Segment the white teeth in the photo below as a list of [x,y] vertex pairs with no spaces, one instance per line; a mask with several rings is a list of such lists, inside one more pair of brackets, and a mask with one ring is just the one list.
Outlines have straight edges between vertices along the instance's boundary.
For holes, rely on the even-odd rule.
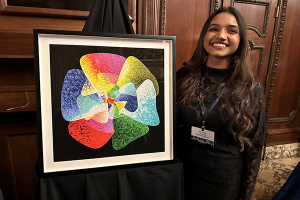
[[225,44],[214,43],[213,46],[223,47],[227,47],[226,46]]

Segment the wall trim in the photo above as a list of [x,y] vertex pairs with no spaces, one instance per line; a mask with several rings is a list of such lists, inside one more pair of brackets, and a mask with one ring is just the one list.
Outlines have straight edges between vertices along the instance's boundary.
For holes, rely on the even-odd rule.
[[[269,119],[271,104],[274,88],[275,80],[277,69],[279,55],[282,37],[284,27],[286,12],[287,4],[288,0],[283,0],[282,7],[280,10],[280,19],[279,23],[280,23],[277,29],[278,29],[278,33],[276,38],[277,44],[276,42],[276,46],[273,50],[273,53],[275,49],[275,55],[272,55],[273,60],[271,64],[271,65],[273,68],[270,75],[271,80],[270,81],[269,95],[267,99],[266,112],[266,122],[272,123],[273,122],[283,122],[282,119],[282,118],[273,119]],[[294,114],[291,114],[293,115],[289,118],[288,116],[287,119],[283,119],[287,121],[292,118]]]
[[284,122],[291,122],[294,118],[298,116],[300,105],[300,92],[299,90],[299,95],[298,97],[296,109],[292,111],[291,112],[288,117],[280,118],[273,118],[269,119],[269,123]]
[[249,49],[252,50],[258,50],[260,51],[259,58],[258,68],[258,72],[257,76],[259,77],[261,72],[263,57],[264,53],[264,48],[266,47],[262,46],[256,46],[254,42],[252,40],[248,39],[249,45]]
[[234,7],[234,3],[242,3],[251,4],[262,5],[266,6],[265,18],[264,21],[263,30],[261,31],[256,27],[252,25],[247,25],[246,28],[255,32],[258,36],[262,38],[266,38],[268,25],[269,23],[269,19],[271,4],[271,0],[231,0],[231,7]]
[[166,0],[161,0],[161,18],[160,25],[161,27],[160,31],[160,35],[165,35],[165,31],[166,17]]
[[300,133],[300,127],[296,127],[298,128],[294,128],[278,129],[270,130],[269,129],[268,134],[273,135],[283,134],[292,133]]

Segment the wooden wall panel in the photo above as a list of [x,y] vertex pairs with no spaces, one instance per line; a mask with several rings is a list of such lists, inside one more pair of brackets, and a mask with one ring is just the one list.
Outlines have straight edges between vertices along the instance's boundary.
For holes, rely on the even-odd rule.
[[268,19],[267,15],[266,17],[268,6],[270,5],[266,4],[255,4],[247,3],[242,1],[240,2],[236,2],[234,3],[234,7],[239,11],[248,25],[251,25],[255,27],[261,32],[265,32],[265,26]]
[[34,195],[33,190],[34,190],[33,181],[34,164],[36,163],[38,156],[38,146],[36,128],[36,117],[34,112],[26,113],[0,114],[0,155],[1,159],[0,170],[0,187],[2,190],[5,200],[22,200],[24,199],[33,200]]
[[[75,10],[57,9],[51,9],[34,7],[24,6],[15,6],[7,5],[7,0],[0,0],[0,9],[1,13],[7,14],[24,15],[48,16],[53,17],[73,18],[84,19],[86,19],[89,13],[88,11],[81,11],[74,9]],[[86,6],[91,8],[91,5]],[[77,8],[79,7],[77,4]]]
[[14,86],[31,85],[35,85],[34,63],[33,59],[6,59],[0,58],[0,86]]
[[300,2],[293,0],[282,0],[280,6],[278,22],[276,26],[276,31],[274,43],[274,51],[271,60],[272,64],[270,69],[271,73],[271,80],[269,81],[267,113],[270,113],[268,122],[267,139],[268,144],[272,145],[280,143],[291,143],[299,140],[300,128],[299,106],[300,102],[300,72],[299,68],[300,60],[299,56],[300,46],[296,36],[299,32],[299,21],[297,20],[300,16],[298,11],[300,7]]
[[[300,117],[299,109],[300,103],[300,56],[300,42],[299,38],[300,28],[300,11],[300,5],[299,1],[295,0],[289,0],[287,3],[286,13],[284,19],[284,28],[281,40],[280,53],[279,51],[278,61],[275,80],[274,85],[274,89],[271,103],[270,114],[270,122],[279,122],[285,119],[287,121],[298,120],[294,117]],[[300,124],[297,125],[300,127]]]
[[11,87],[7,87],[10,91],[9,92],[1,91],[4,87],[0,87],[0,103],[1,101],[0,108],[0,113],[10,113],[21,112],[36,111],[36,98],[35,85],[33,89],[32,87],[26,87],[28,88],[26,91],[22,91],[18,90],[19,89],[15,87],[14,86],[12,90]]
[[[0,58],[0,113],[6,113],[15,112],[34,111],[36,110],[35,83],[35,76],[33,63],[33,59],[20,59],[4,58]],[[17,107],[19,108],[7,110],[8,108],[12,108]],[[27,105],[26,107],[20,107],[22,106]],[[27,91],[27,97],[25,96]]]
[[52,18],[43,17],[21,16],[7,15],[1,14],[0,17],[0,58],[34,58],[33,33],[33,29],[43,29],[60,30],[64,30],[81,31],[85,23],[85,20],[68,19]]
[[161,22],[162,15],[162,5],[164,5],[165,0],[146,0],[142,1],[138,1],[136,2],[137,14],[137,28],[136,33],[138,34],[151,35],[160,35],[164,33],[161,33],[162,20]]
[[259,76],[262,84],[265,89],[267,81],[269,75],[268,71],[269,67],[269,60],[273,37],[275,18],[277,10],[277,0],[224,0],[224,6],[232,6],[236,8],[240,12],[244,19],[247,25],[247,35],[249,40],[250,54],[250,58],[251,64],[254,74]]
[[[85,23],[85,19],[55,18],[20,15],[13,15],[12,12],[5,12],[0,12],[0,159],[0,187],[3,193],[5,200],[34,200],[34,194],[33,176],[34,166],[38,156],[38,146],[36,130],[36,124],[35,87],[34,56],[33,29],[45,29],[62,30],[81,31]],[[25,107],[6,111],[7,108],[22,106],[27,104],[26,91],[30,100],[29,105]],[[0,0],[0,4],[2,9],[4,0]]]
[[38,147],[37,134],[23,134],[19,135],[8,135],[7,138],[8,145],[10,158],[12,169],[16,199],[33,199],[34,193],[34,182],[33,178],[35,161],[36,163],[38,156]]
[[253,73],[257,75],[259,75],[261,71],[261,65],[263,54],[264,47],[262,45],[261,48],[257,48],[257,47],[256,45],[256,49],[253,49],[255,47],[252,47],[252,49],[250,52],[250,61]]
[[294,143],[298,143],[299,142],[300,134],[300,128],[288,128],[284,129],[279,129],[269,130],[266,139],[266,146],[270,146],[284,144]]
[[[300,61],[297,56],[293,56],[292,52],[299,55],[300,47],[296,35],[300,31],[299,27],[294,19],[300,17],[298,13],[295,13],[300,4],[295,1],[290,1],[284,0],[280,1],[274,0],[225,0],[225,4],[229,4],[234,7],[237,6],[245,20],[247,25],[247,33],[250,40],[250,46],[257,46],[251,51],[260,49],[261,55],[250,52],[254,72],[260,76],[261,81],[265,88],[267,121],[266,142],[266,146],[294,142],[298,142],[299,134],[300,120],[296,118],[300,103],[300,75],[298,66]],[[288,118],[291,123],[282,123],[272,124],[272,122],[288,121]],[[263,56],[259,62],[259,56]],[[259,72],[258,68],[261,68],[260,74]],[[294,118],[294,121],[290,121]]]
[[165,35],[176,36],[177,47],[176,58],[176,68],[178,69],[182,67],[182,63],[188,61],[192,55],[195,50],[198,39],[203,26],[205,22],[209,16],[211,7],[211,0],[201,0],[203,1],[195,0],[184,1],[180,0],[166,0],[166,4]]
[[33,58],[34,56],[33,41],[33,33],[32,31],[28,31],[20,30],[22,31],[16,30],[2,30],[4,29],[0,30],[0,46],[3,48],[0,48],[0,58]]
[[[275,44],[274,53],[271,58],[272,62],[271,70],[272,74],[269,85],[268,104],[268,112],[271,114],[268,122],[267,141],[272,145],[278,142],[285,143],[289,143],[297,141],[299,139],[300,127],[299,106],[299,85],[300,81],[299,70],[299,56],[294,56],[299,54],[300,48],[299,43],[296,38],[295,34],[299,33],[299,21],[294,19],[299,18],[299,11],[300,2],[293,0],[282,0],[280,5],[279,20],[276,28],[276,32],[274,44]],[[274,138],[284,134],[290,133],[290,139],[282,137],[281,141]]]

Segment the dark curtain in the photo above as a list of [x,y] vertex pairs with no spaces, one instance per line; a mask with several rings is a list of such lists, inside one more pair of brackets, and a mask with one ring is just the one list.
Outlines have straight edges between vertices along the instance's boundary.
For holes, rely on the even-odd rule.
[[86,22],[84,27],[82,31],[85,32],[99,32],[114,33],[135,34],[132,26],[129,17],[122,0],[95,0],[95,1]]

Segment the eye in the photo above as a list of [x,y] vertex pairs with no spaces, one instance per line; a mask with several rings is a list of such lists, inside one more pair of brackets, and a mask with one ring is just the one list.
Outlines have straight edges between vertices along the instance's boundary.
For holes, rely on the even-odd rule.
[[213,28],[215,27],[211,28],[207,31],[213,32],[217,31],[217,28]]
[[228,29],[228,33],[233,34],[238,33],[238,31],[234,29],[230,29],[229,31]]

